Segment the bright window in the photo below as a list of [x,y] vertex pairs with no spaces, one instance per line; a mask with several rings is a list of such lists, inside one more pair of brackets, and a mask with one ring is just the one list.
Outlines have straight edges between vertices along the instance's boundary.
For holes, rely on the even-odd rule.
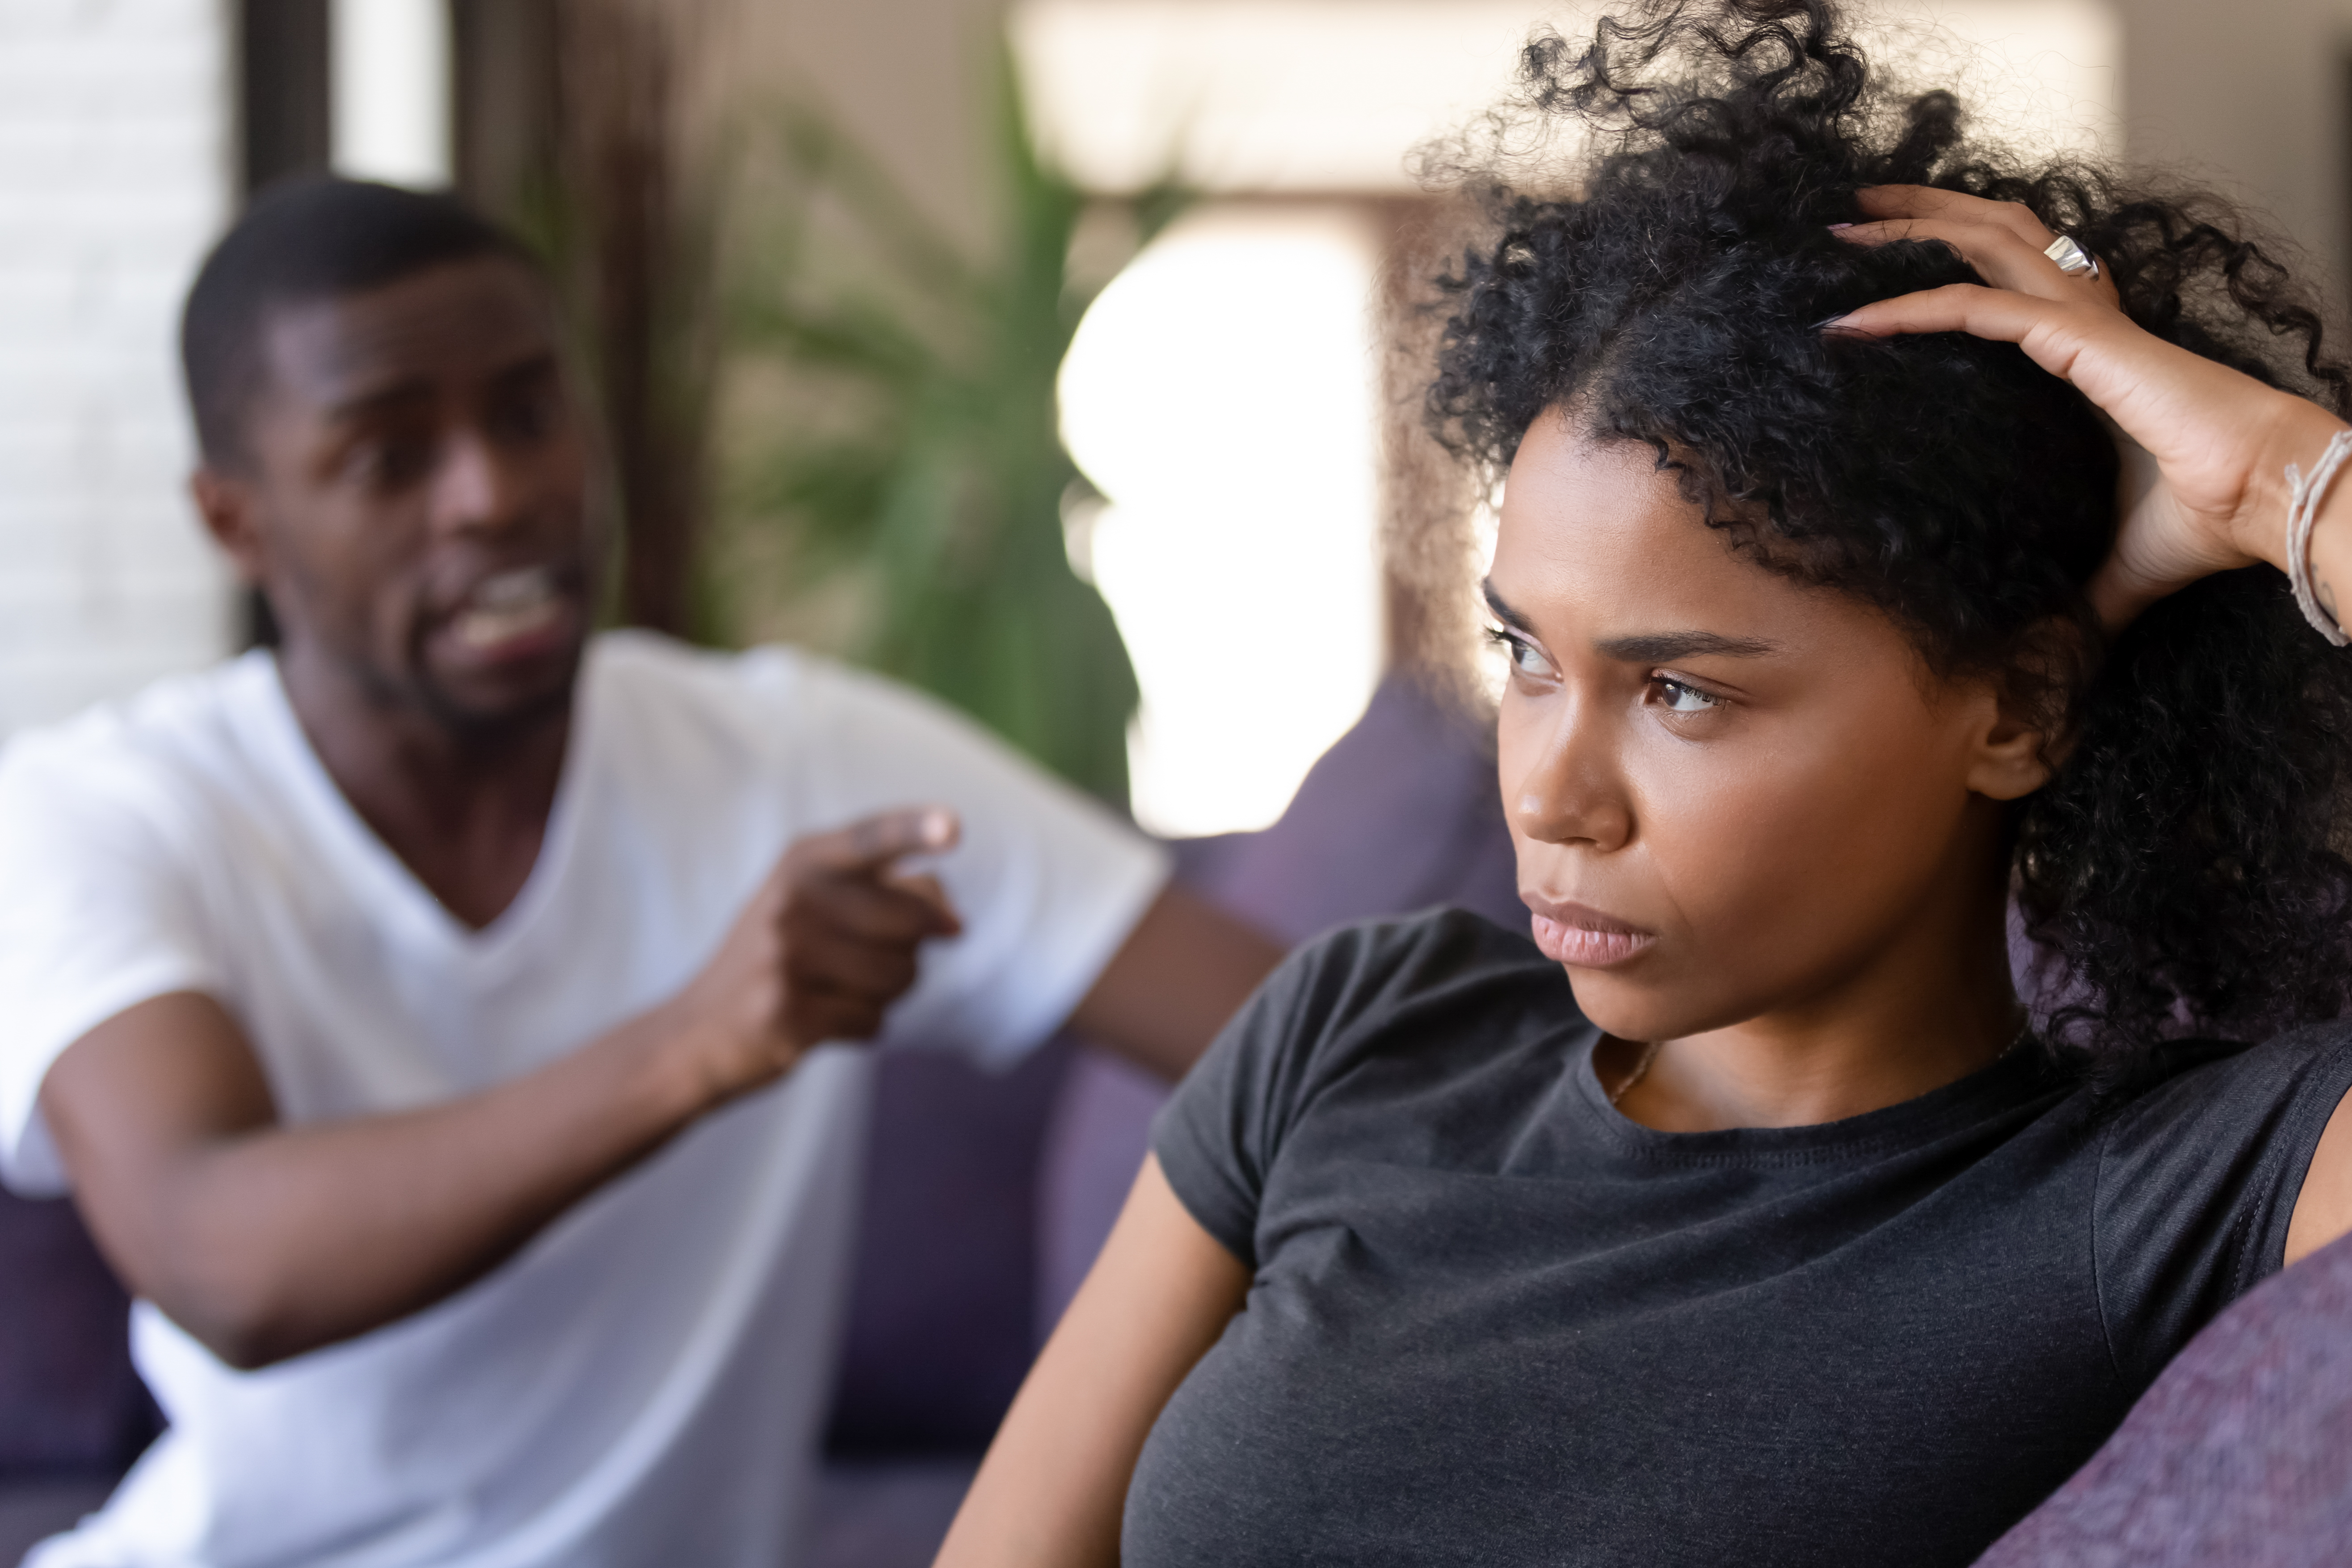
[[1074,458],[1108,502],[1072,520],[1074,555],[1110,602],[1139,672],[1143,707],[1129,746],[1137,819],[1154,832],[1187,836],[1262,827],[1277,817],[1311,763],[1359,716],[1381,668],[1382,627],[1375,529],[1373,289],[1379,252],[1369,221],[1347,206],[1250,204],[1207,208],[1171,226],[1107,288],[1081,324],[1061,375],[1063,428]]

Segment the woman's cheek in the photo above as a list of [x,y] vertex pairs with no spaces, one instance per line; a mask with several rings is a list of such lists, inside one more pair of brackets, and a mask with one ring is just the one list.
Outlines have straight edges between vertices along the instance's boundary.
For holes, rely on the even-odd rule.
[[1661,944],[1676,984],[1710,1013],[1719,1010],[1726,991],[1741,988],[1760,949],[1770,947],[1776,929],[1807,904],[1814,889],[1822,827],[1821,802],[1756,758],[1687,747],[1640,789],[1645,858],[1658,903],[1673,919]]
[[1850,835],[1854,804],[1830,771],[1797,749],[1755,737],[1755,743],[1662,747],[1645,762],[1637,782],[1643,868],[1657,910],[1666,918],[1654,961],[1578,983],[1579,1000],[1602,1026],[1623,1036],[1595,1007],[1638,1031],[1633,1037],[1673,1037],[1735,1025],[1787,999],[1837,963],[1853,937],[1857,867]]
[[[1920,762],[1933,743],[1927,735],[1839,736],[1834,744],[1757,749],[1744,756],[1721,755],[1721,770],[1698,770],[1650,808],[1650,847],[1661,888],[1683,918],[1687,962],[1677,966],[1696,1006],[1717,1027],[1780,1003],[1861,961],[1933,884],[1955,827],[1952,814]],[[1909,753],[1907,757],[1870,754],[1874,749]]]

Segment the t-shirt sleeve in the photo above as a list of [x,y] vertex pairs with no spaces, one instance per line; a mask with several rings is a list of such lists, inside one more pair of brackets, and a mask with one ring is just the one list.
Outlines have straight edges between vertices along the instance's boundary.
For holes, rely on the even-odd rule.
[[2093,1231],[2100,1300],[2119,1371],[2133,1388],[2145,1387],[2205,1322],[2282,1267],[2286,1236],[2305,1171],[2330,1116],[2352,1087],[2352,1025],[2304,1029],[2183,1070],[2115,1115],[2104,1131]]
[[70,752],[44,737],[28,737],[0,752],[0,994],[8,1000],[0,1010],[0,1179],[32,1196],[62,1193],[68,1182],[37,1110],[42,1080],[58,1055],[94,1026],[141,1002],[176,991],[217,989],[217,966],[208,951],[187,867],[172,852],[167,826],[142,803],[137,784],[99,760],[79,766]]
[[890,1011],[885,1044],[951,1047],[994,1067],[1009,1066],[1063,1023],[1160,893],[1171,869],[1168,851],[1100,804],[1050,775],[958,713],[893,681],[811,659],[803,663],[803,700],[822,709],[827,826],[894,807],[939,803],[954,808],[963,826],[958,847],[932,862],[911,859],[906,865],[938,876],[964,921],[961,935],[924,946],[917,985]]
[[1197,1222],[1238,1259],[1255,1268],[1257,1222],[1268,1176],[1284,1141],[1305,1104],[1344,989],[1366,941],[1363,928],[1347,928],[1292,953],[1233,1018],[1155,1117],[1150,1145],[1172,1190]]

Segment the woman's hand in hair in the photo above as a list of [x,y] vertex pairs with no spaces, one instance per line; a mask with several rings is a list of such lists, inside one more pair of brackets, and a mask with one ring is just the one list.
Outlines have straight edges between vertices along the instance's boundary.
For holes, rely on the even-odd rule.
[[[1927,187],[1890,185],[1865,189],[1859,201],[1871,220],[1840,228],[1842,238],[1866,245],[1902,239],[1941,241],[1958,252],[1986,283],[1951,285],[1873,303],[1835,321],[1829,331],[1873,337],[1957,331],[2018,344],[2038,363],[2078,388],[2116,427],[2124,458],[2120,528],[2113,552],[2089,589],[2093,605],[2110,630],[2120,628],[2153,602],[2208,574],[2263,562],[2285,569],[2286,463],[2311,467],[2343,422],[2315,405],[2152,335],[2126,317],[2106,276],[2067,275],[2042,252],[2056,237],[2027,207]],[[2323,603],[2335,609],[2321,545],[2315,542],[2315,567]]]

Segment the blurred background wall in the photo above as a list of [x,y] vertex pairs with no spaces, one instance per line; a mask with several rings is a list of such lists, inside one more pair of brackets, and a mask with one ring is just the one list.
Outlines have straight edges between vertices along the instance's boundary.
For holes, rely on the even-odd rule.
[[173,321],[179,294],[232,207],[235,38],[217,0],[130,0],[102,5],[40,0],[0,6],[0,731],[53,717],[217,656],[231,637],[228,586],[182,500],[190,445],[174,381]]
[[[1405,150],[1469,117],[1506,79],[1513,44],[1540,16],[1575,30],[1579,11],[1483,0],[10,0],[0,22],[0,731],[59,715],[267,634],[197,540],[180,490],[189,455],[170,347],[176,298],[203,247],[247,193],[284,174],[322,166],[425,184],[454,182],[554,250],[605,399],[631,526],[617,616],[720,642],[784,634],[866,658],[939,688],[1097,789],[1132,799],[1146,825],[1189,834],[1264,826],[1400,649],[1400,586],[1378,549],[1380,419],[1401,393],[1376,360],[1375,294],[1428,233]],[[1023,282],[1000,264],[1038,213],[1012,199],[992,53],[1009,36],[1035,144],[1082,196],[1129,197],[1172,175],[1185,202],[1071,216],[1060,286],[1092,313],[1066,323],[1062,422],[1076,468],[1059,507],[1071,561],[1109,600],[1117,631],[1083,626],[1059,654],[999,649],[1012,696],[954,672],[902,628],[946,616],[939,579],[877,574],[877,522],[810,511],[812,487],[843,486],[777,431],[876,440],[906,431],[930,394],[811,350],[810,332],[877,300],[934,358],[934,383],[1006,386],[1021,368],[957,343],[919,282],[890,292],[872,214],[844,210],[841,167],[813,180],[790,128],[819,123],[927,243],[989,276],[1004,313]],[[2352,248],[2352,5],[2338,0],[1926,0],[1874,7],[1892,37],[1936,25],[1969,43],[1955,59],[2023,124],[2132,158],[2189,163],[2276,218],[2342,296]],[[1117,668],[1081,690],[1040,683],[1045,664],[1118,665],[1125,645],[1143,708],[1124,763],[1023,713],[1042,706],[1114,710],[1136,699]],[[978,431],[938,437],[1017,511],[1054,468],[977,474]],[[955,585],[967,620],[1044,589],[1030,576]],[[743,300],[799,289],[801,321],[761,330]],[[947,521],[925,548],[952,555],[977,531]],[[869,513],[895,480],[864,475]],[[1053,612],[1085,623],[1087,595]]]

